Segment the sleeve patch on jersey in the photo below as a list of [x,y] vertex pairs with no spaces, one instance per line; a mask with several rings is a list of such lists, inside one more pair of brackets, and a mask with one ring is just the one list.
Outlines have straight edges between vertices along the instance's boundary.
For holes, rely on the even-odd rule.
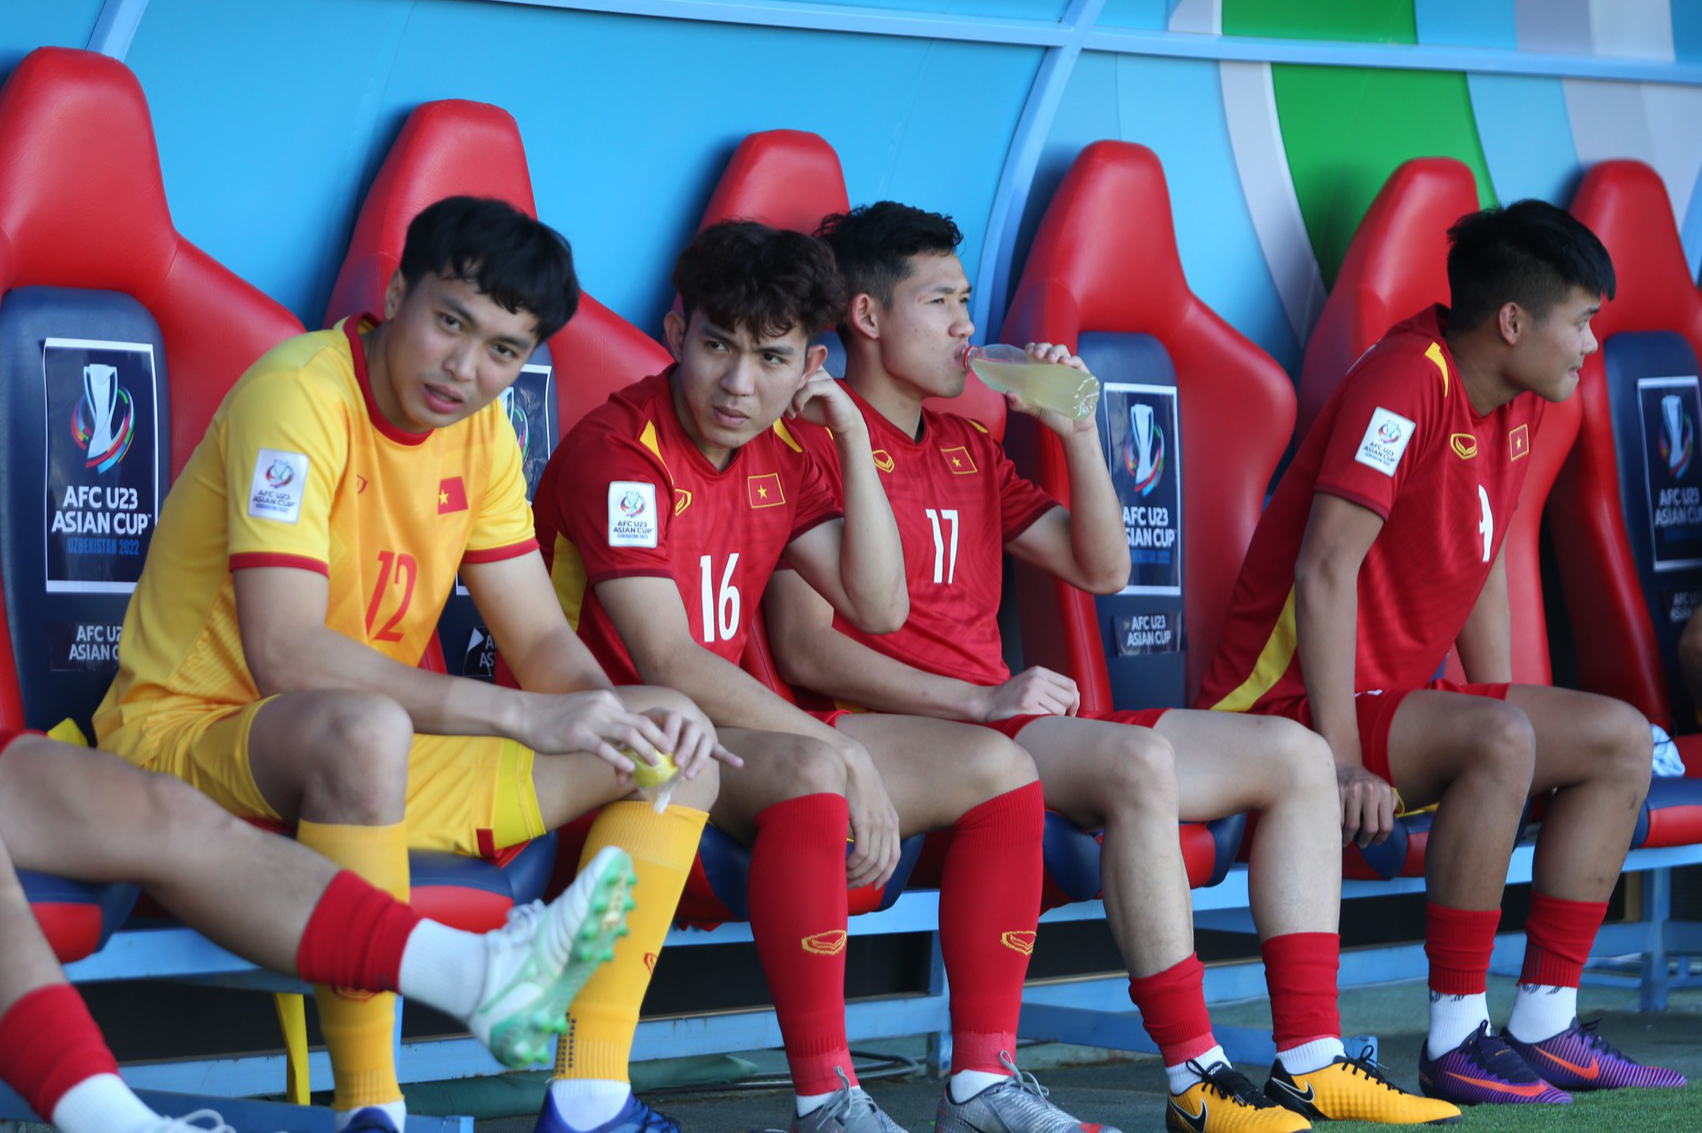
[[1392,477],[1415,430],[1414,422],[1379,406],[1372,417],[1355,457],[1356,461]]
[[247,512],[250,517],[269,519],[291,524],[298,522],[307,483],[309,460],[305,454],[262,448],[258,453],[252,480]]
[[633,547],[656,548],[658,544],[658,523],[655,485],[647,482],[613,481],[608,485],[608,546],[613,547]]

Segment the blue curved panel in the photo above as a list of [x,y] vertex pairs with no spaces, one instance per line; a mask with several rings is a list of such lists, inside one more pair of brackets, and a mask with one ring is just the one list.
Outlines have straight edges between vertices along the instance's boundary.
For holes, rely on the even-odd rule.
[[1563,205],[1568,202],[1582,171],[1574,143],[1562,79],[1475,74],[1467,76],[1474,117],[1497,200],[1508,202],[1527,197],[1537,197]]
[[1057,20],[1063,15],[1068,0],[811,0],[826,7],[852,7],[857,8],[1030,20]]
[[[361,193],[406,114],[423,100],[466,98],[494,103],[514,113],[526,142],[539,213],[572,239],[586,288],[629,320],[655,333],[673,294],[667,278],[734,146],[749,132],[786,126],[819,132],[839,150],[854,201],[889,195],[954,214],[967,236],[963,259],[973,275],[1006,148],[1044,49],[605,15],[523,5],[363,0],[359,35],[327,33],[350,22],[347,3],[301,0],[286,6],[217,6],[214,14],[190,0],[154,0],[131,55],[161,125],[161,147],[172,208],[189,236],[314,325],[340,261]],[[844,76],[880,76],[847,99]],[[218,52],[189,47],[220,42]]]
[[1161,31],[1167,28],[1170,15],[1180,0],[1107,0],[1097,22],[1098,26],[1124,28],[1134,28]]
[[4,4],[4,16],[0,20],[0,82],[4,79],[26,54],[38,46],[86,47],[103,5],[103,0],[56,0],[52,3],[19,3],[14,1]]
[[[1171,197],[1182,264],[1194,292],[1292,373],[1298,373],[1301,352],[1268,269],[1240,185],[1225,121],[1217,63],[1084,52],[1075,68],[1039,164],[1019,245],[1025,249],[1054,190],[1081,148],[1093,141],[1110,138],[1142,143],[1153,149],[1163,162]],[[1013,278],[1020,273],[1020,261],[1013,267]]]
[[1518,49],[1514,0],[1415,0],[1414,5],[1418,43],[1423,44],[1438,44],[1512,50]]
[[1693,63],[1702,62],[1702,6],[1686,0],[1673,0],[1671,15],[1674,51],[1677,61]]

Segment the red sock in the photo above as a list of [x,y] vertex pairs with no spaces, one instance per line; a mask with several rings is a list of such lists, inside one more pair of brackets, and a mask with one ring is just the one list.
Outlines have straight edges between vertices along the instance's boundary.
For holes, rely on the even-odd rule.
[[844,1024],[845,950],[847,937],[846,832],[849,827],[847,802],[841,795],[821,793],[772,804],[756,817],[757,837],[751,853],[748,894],[752,934],[775,1007],[796,1092],[804,1095],[830,1092],[839,1088],[838,1068],[855,1084]]
[[49,1120],[65,1092],[98,1074],[118,1074],[118,1066],[79,994],[68,984],[50,984],[23,995],[0,1019],[0,1078],[12,1086],[43,1119]]
[[297,949],[297,973],[307,982],[378,992],[396,992],[402,955],[408,938],[422,918],[414,910],[346,869],[335,876],[310,915]]
[[1167,1067],[1180,1065],[1217,1046],[1203,995],[1203,965],[1195,953],[1155,975],[1131,979],[1129,987],[1130,998],[1141,1014],[1143,1026],[1159,1048],[1162,1060]]
[[1276,1048],[1280,1051],[1322,1038],[1338,1038],[1340,1034],[1337,988],[1340,945],[1339,934],[1312,932],[1287,934],[1271,938],[1262,944]]
[[1582,971],[1607,909],[1607,903],[1566,900],[1533,891],[1526,925],[1527,945],[1519,983],[1578,988]]
[[1499,908],[1487,910],[1463,910],[1428,902],[1425,951],[1429,961],[1429,990],[1448,995],[1472,995],[1486,992],[1488,970],[1500,916]]
[[1036,781],[989,800],[969,810],[954,825],[941,879],[939,915],[941,949],[951,988],[950,1011],[953,1035],[952,1071],[975,1070],[1002,1074],[1001,1051],[1014,1060],[1024,978],[1033,948],[1041,894],[1044,809],[1041,785]]

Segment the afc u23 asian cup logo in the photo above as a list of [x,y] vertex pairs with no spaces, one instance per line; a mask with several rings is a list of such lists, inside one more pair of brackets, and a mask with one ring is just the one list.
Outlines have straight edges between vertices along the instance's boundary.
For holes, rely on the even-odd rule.
[[500,399],[503,411],[507,417],[515,433],[521,452],[523,463],[529,455],[529,418],[524,408],[518,401],[514,387],[510,386],[502,392]]
[[83,367],[83,395],[73,411],[72,432],[77,445],[87,454],[85,467],[104,473],[121,461],[133,443],[135,428],[135,408],[130,393],[119,383],[117,367],[92,362]]
[[646,502],[642,494],[634,490],[625,492],[620,498],[618,505],[623,517],[627,519],[636,519],[646,511]]
[[1661,398],[1661,412],[1662,426],[1658,442],[1658,448],[1669,472],[1675,480],[1682,479],[1688,470],[1694,453],[1694,425],[1690,415],[1685,412],[1682,396],[1669,393]]
[[1155,421],[1153,406],[1137,403],[1130,407],[1131,429],[1124,447],[1124,464],[1135,483],[1135,487],[1144,498],[1155,489],[1162,475],[1165,459],[1165,438],[1162,430]]

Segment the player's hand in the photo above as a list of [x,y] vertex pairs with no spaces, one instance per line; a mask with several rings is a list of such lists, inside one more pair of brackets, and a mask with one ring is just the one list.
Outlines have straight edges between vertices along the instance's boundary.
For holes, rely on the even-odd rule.
[[851,889],[872,884],[884,885],[895,872],[900,853],[898,817],[873,762],[860,744],[846,755],[847,774],[846,791],[853,845],[846,864],[847,883]]
[[1342,810],[1342,845],[1353,843],[1362,847],[1385,841],[1392,832],[1396,808],[1395,791],[1389,783],[1361,766],[1353,765],[1338,765],[1337,774]]
[[826,427],[838,434],[867,428],[860,411],[840,382],[824,369],[818,367],[792,399],[785,413],[787,419],[796,418]]
[[[615,693],[604,689],[577,693],[535,696],[529,703],[534,707],[512,737],[538,752],[548,754],[589,752],[613,766],[623,783],[632,772],[634,755],[652,765],[659,763],[661,753],[671,751],[669,733],[651,716],[630,711]],[[682,733],[674,732],[675,741]]]
[[719,744],[714,728],[671,709],[654,707],[640,713],[657,724],[664,736],[662,750],[671,753],[683,779],[688,780],[695,779],[710,760],[714,759],[734,767],[742,767],[744,761]]
[[[1005,396],[1009,409],[1033,417],[1045,427],[1064,438],[1097,430],[1096,415],[1078,419],[1032,406],[1018,394],[1008,392]],[[1027,344],[1025,351],[1032,360],[1055,363],[1079,370],[1084,373],[1090,373],[1084,362],[1064,345],[1041,342]]]
[[991,722],[1023,715],[1074,716],[1079,709],[1080,697],[1077,685],[1071,678],[1042,667],[1035,666],[1027,669],[999,685],[983,689],[975,718],[982,722]]

